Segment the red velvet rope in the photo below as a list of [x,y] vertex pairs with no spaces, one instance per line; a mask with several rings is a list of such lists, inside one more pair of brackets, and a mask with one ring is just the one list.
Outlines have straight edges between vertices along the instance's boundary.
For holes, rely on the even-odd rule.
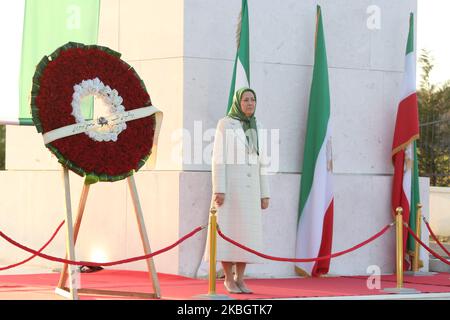
[[382,230],[373,236],[361,243],[352,247],[349,249],[329,255],[316,258],[305,258],[301,259],[289,258],[276,257],[267,255],[259,252],[243,245],[235,241],[223,234],[218,225],[217,230],[218,234],[225,240],[233,244],[238,247],[256,255],[266,259],[278,261],[293,262],[311,262],[323,260],[332,258],[340,256],[352,251],[356,250],[365,245],[373,241],[378,238],[386,232],[393,224],[390,224],[385,226]]
[[450,265],[450,261],[448,261],[442,257],[434,251],[421,241],[415,233],[411,230],[407,224],[404,224],[404,226],[415,239],[418,242],[428,251],[434,256],[440,260],[448,265]]
[[165,252],[173,248],[183,242],[187,239],[191,237],[205,228],[206,227],[198,227],[171,245],[167,247],[150,254],[135,257],[127,259],[110,262],[98,263],[94,262],[76,261],[69,260],[56,257],[44,254],[40,252],[27,247],[15,241],[0,231],[0,237],[4,238],[7,241],[15,246],[33,254],[42,258],[52,261],[60,262],[66,264],[82,266],[110,266],[122,264],[142,260],[147,259]]
[[[0,268],[0,271],[5,271],[3,270],[11,269],[15,267],[19,266],[31,260],[37,256],[37,254],[33,254],[33,255],[26,259],[20,262],[3,267]],[[64,225],[65,221],[63,221],[57,228],[56,230],[48,241],[39,249],[38,253],[41,253],[53,240],[63,225]]]
[[424,222],[428,229],[432,237],[441,248],[447,255],[448,256],[450,256],[450,253],[445,247],[437,238],[435,234],[433,232],[429,224],[425,219]]

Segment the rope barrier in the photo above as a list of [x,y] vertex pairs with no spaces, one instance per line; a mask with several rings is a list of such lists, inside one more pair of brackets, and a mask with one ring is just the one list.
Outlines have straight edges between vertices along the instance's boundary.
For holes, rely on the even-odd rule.
[[206,228],[206,226],[201,226],[196,228],[192,231],[171,245],[150,254],[135,257],[127,259],[109,262],[102,263],[79,261],[74,261],[60,258],[44,254],[38,251],[36,251],[21,244],[12,239],[0,231],[0,237],[1,237],[10,243],[19,248],[40,257],[51,261],[60,262],[66,264],[82,266],[110,266],[128,263],[131,262],[148,259],[165,252],[170,250],[196,234]]
[[442,257],[434,251],[421,241],[419,237],[412,231],[406,223],[404,223],[404,226],[415,239],[418,243],[419,243],[429,252],[434,256],[440,260],[448,265],[450,265],[450,261],[449,261]]
[[[63,221],[57,228],[49,240],[37,251],[19,243],[0,231],[0,237],[17,247],[34,255],[20,262],[4,267],[0,268],[1,271],[13,268],[23,264],[31,260],[37,256],[52,261],[81,266],[111,266],[133,262],[148,259],[168,251],[177,246],[207,227],[203,226],[198,227],[178,240],[174,243],[164,248],[150,254],[138,256],[131,258],[109,262],[97,263],[98,262],[75,261],[59,258],[41,253],[53,240],[65,222]],[[313,258],[301,258],[303,259],[276,257],[264,254],[243,245],[228,237],[221,231],[219,226],[217,226],[217,232],[223,239],[240,248],[263,258],[276,261],[293,262],[313,262],[337,257],[356,250],[364,246],[382,236],[394,223],[387,225],[376,234],[364,241],[346,250],[324,256]],[[405,222],[404,226],[415,239],[421,245],[434,256],[446,264],[450,265],[449,261],[442,257],[422,242]],[[437,239],[425,218],[423,219],[432,236],[445,252],[450,255],[446,249]]]
[[316,258],[305,258],[301,259],[289,258],[276,257],[267,255],[259,252],[243,245],[237,242],[223,234],[217,225],[217,231],[220,236],[225,240],[231,243],[240,248],[256,255],[263,258],[276,261],[293,262],[312,262],[317,261],[324,260],[337,257],[358,249],[367,244],[373,241],[383,235],[388,229],[394,225],[394,223],[386,225],[383,229],[373,236],[357,245],[354,246],[346,250],[342,251],[332,254]]
[[[37,254],[33,254],[33,255],[26,259],[20,262],[3,267],[0,268],[0,271],[8,270],[26,263],[27,262],[33,259],[37,256]],[[40,253],[51,243],[56,236],[59,231],[62,227],[64,225],[65,221],[62,221],[60,225],[58,226],[56,230],[51,237],[38,251]]]
[[438,239],[432,230],[427,220],[423,217],[424,222],[428,229],[432,237],[441,248],[447,255],[448,256],[450,256],[450,253],[445,247]]

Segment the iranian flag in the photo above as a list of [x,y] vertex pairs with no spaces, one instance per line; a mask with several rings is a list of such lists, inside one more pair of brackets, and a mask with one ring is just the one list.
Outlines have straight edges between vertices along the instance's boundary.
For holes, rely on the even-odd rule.
[[[415,228],[416,208],[419,199],[419,193],[416,146],[415,140],[419,139],[419,124],[418,109],[416,89],[416,55],[414,49],[414,15],[411,13],[410,17],[409,30],[406,52],[404,77],[401,88],[401,97],[398,107],[392,149],[392,159],[394,167],[394,171],[392,197],[392,213],[395,217],[397,207],[403,207],[403,219],[410,227]],[[408,238],[408,233],[405,228],[403,233],[404,247],[404,254],[414,251],[415,242],[412,238]],[[409,269],[409,263],[405,258],[404,268]]]
[[[100,0],[18,0],[8,2],[7,7],[0,11],[0,29],[7,31],[2,33],[2,40],[6,47],[2,47],[0,56],[4,69],[0,78],[0,85],[2,89],[2,105],[0,109],[0,124],[17,125],[33,125],[31,115],[30,104],[32,81],[36,66],[43,56],[51,53],[60,46],[70,41],[88,44],[96,44],[98,31]],[[86,117],[90,117],[92,112],[92,100],[83,103],[83,112]]]
[[242,0],[242,4],[241,9],[236,36],[237,40],[237,49],[233,72],[228,104],[227,111],[227,115],[231,107],[234,95],[236,91],[243,87],[250,87],[250,71],[249,38],[249,28],[248,9],[248,5],[247,0]]
[[[323,26],[320,6],[318,6],[315,40],[315,56],[308,114],[306,138],[304,150],[300,197],[299,214],[296,247],[296,258],[313,258],[330,254],[332,246],[333,222],[333,205],[334,199],[332,185],[332,162],[330,116],[330,101],[327,60]],[[308,276],[319,276],[329,272],[330,258],[316,262],[302,263],[295,263],[296,271],[299,275]]]

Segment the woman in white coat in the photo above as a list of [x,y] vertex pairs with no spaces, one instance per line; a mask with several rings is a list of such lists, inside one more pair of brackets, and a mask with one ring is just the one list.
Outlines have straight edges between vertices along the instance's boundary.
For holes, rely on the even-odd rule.
[[[240,243],[257,251],[263,250],[261,209],[266,209],[269,205],[269,187],[263,161],[264,151],[259,149],[263,144],[258,141],[261,126],[254,116],[256,105],[256,94],[251,88],[242,88],[235,93],[232,106],[227,116],[219,121],[217,126],[213,151],[212,170],[213,201],[217,209],[218,224],[223,233]],[[231,293],[253,293],[244,282],[244,275],[246,264],[262,262],[258,257],[227,242],[218,236],[217,243],[217,260],[222,262],[225,277],[224,286]],[[233,277],[232,264],[236,265],[236,273]]]

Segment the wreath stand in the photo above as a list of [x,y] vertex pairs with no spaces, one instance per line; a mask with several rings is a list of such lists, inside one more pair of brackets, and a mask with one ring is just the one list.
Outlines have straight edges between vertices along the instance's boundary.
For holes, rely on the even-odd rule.
[[[153,287],[153,293],[119,291],[83,288],[78,288],[77,281],[78,272],[76,266],[64,264],[55,293],[67,298],[74,300],[78,300],[78,293],[105,295],[114,296],[123,296],[145,298],[161,298],[159,282],[153,259],[149,257],[146,261],[149,274]],[[63,167],[63,174],[65,194],[66,214],[65,226],[66,230],[66,258],[75,261],[75,245],[78,235],[90,187],[89,184],[84,183],[80,199],[75,225],[73,227],[72,219],[71,198],[69,178],[69,173],[67,168]],[[127,178],[127,181],[132,199],[137,220],[138,226],[145,255],[150,254],[151,252],[148,236],[147,234],[134,176],[132,175]],[[67,288],[66,283],[69,277],[69,285]]]
[[[121,54],[106,47],[70,42],[58,48],[50,56],[44,56],[36,67],[31,94],[31,108],[33,121],[38,132],[43,133],[44,143],[63,165],[63,172],[66,212],[66,258],[75,262],[75,245],[78,235],[90,186],[89,182],[85,181],[82,191],[75,224],[72,221],[71,196],[69,178],[69,168],[81,175],[86,174],[81,163],[79,167],[73,163],[73,154],[66,158],[52,142],[58,139],[85,133],[96,142],[109,141],[117,141],[118,135],[127,128],[125,122],[140,119],[154,115],[154,125],[153,140],[147,139],[138,149],[126,144],[121,148],[128,152],[133,152],[135,163],[128,163],[128,167],[138,170],[146,161],[149,168],[154,167],[156,160],[156,147],[163,114],[151,104],[150,97],[142,80],[133,68],[120,58]],[[148,298],[161,298],[158,278],[152,257],[145,260],[153,288],[153,293],[133,292],[80,288],[78,268],[64,263],[55,293],[77,301],[79,293],[115,296],[126,296]],[[65,98],[55,103],[53,95],[61,93],[55,83],[60,83],[63,75],[78,70],[79,64],[90,65],[83,69],[88,74],[96,74],[96,67],[100,66],[99,61],[105,61],[112,68],[106,70],[106,78],[118,86],[112,89],[98,78],[77,79],[78,83],[63,83],[73,88],[71,107],[73,113],[61,112],[62,109],[69,111]],[[134,176],[130,175],[127,180],[133,203],[145,256],[151,253],[150,246]],[[110,115],[86,121],[82,114],[80,105],[83,98],[91,95],[103,97],[108,106]],[[124,179],[125,175],[115,172],[110,174],[90,172],[100,181],[115,181]],[[66,120],[58,124],[48,115],[52,112],[60,113],[68,119],[69,115],[75,117],[76,122],[68,125]],[[136,134],[145,128],[149,128],[150,122],[136,123],[131,130]],[[123,89],[128,104],[141,107],[127,110],[122,104],[124,99],[118,94]],[[113,153],[116,148],[108,148],[108,153]],[[44,123],[49,127],[50,131],[44,130]],[[97,130],[107,124],[106,130]],[[51,64],[55,65],[53,69],[46,68]],[[117,81],[119,70],[121,81]],[[65,285],[69,278],[69,285]],[[47,112],[42,112],[43,107]],[[66,144],[66,148],[72,147]]]

